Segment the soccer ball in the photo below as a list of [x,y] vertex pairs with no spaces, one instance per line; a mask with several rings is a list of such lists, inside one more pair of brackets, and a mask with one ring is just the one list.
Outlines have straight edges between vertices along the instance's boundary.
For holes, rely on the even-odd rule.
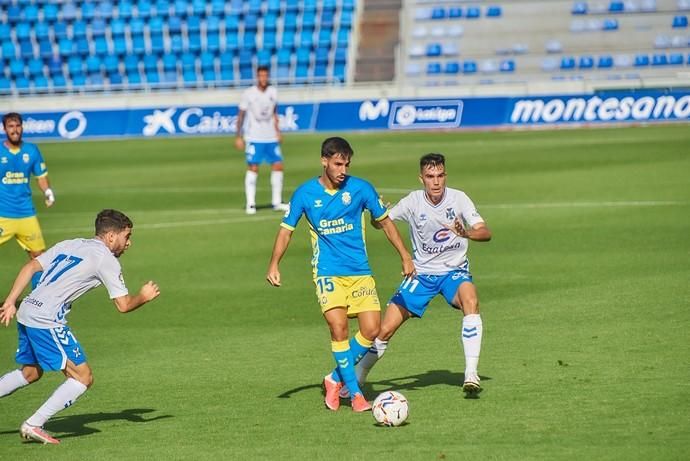
[[379,424],[386,426],[399,426],[407,419],[409,411],[408,401],[401,393],[393,391],[386,391],[377,396],[373,403],[372,412],[375,419]]

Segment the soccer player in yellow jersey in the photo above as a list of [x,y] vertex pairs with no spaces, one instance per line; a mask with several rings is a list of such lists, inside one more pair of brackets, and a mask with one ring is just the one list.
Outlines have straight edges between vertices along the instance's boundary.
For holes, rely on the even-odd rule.
[[[365,228],[364,211],[369,210],[372,219],[379,223],[388,239],[401,256],[403,274],[410,278],[415,272],[412,257],[406,249],[394,224],[388,217],[388,211],[373,186],[365,180],[347,174],[354,151],[344,138],[334,137],[325,140],[321,148],[322,174],[305,182],[294,193],[276,238],[266,278],[271,285],[278,287],[282,284],[279,263],[287,249],[293,232],[303,214],[307,218],[311,237],[313,254],[312,263],[317,298],[331,334],[331,349],[337,365],[335,370],[324,377],[325,403],[330,410],[338,410],[340,403],[339,392],[345,383],[351,391],[352,409],[358,413],[372,409],[358,385],[353,367],[368,350],[379,331],[380,321],[380,304],[368,260],[364,235]],[[359,330],[352,339],[348,339],[348,318],[358,318]]]
[[[17,113],[8,113],[3,116],[2,121],[6,136],[6,140],[0,146],[0,246],[15,237],[21,247],[26,250],[30,258],[34,258],[43,253],[46,247],[31,197],[30,176],[34,175],[37,179],[38,185],[44,194],[46,207],[51,207],[55,201],[55,196],[50,186],[47,169],[41,153],[36,145],[22,141],[23,132],[21,115]],[[41,275],[39,271],[32,280],[32,287],[35,287]]]

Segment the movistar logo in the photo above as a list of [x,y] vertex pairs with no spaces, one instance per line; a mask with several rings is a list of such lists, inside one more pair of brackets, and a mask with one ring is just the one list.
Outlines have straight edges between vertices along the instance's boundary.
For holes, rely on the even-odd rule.
[[363,102],[360,106],[359,113],[359,117],[360,121],[375,120],[381,117],[388,116],[390,107],[389,101],[386,99],[380,99],[375,104],[368,100]]

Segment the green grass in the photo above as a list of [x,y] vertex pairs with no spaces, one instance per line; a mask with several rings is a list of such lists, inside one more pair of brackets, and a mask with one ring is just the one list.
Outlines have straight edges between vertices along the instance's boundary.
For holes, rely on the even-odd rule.
[[[53,209],[37,208],[47,242],[90,235],[94,214],[105,206],[124,210],[135,220],[133,246],[121,260],[131,292],[151,278],[161,285],[162,297],[133,314],[119,315],[101,287],[76,302],[69,323],[85,349],[95,376],[95,387],[46,426],[64,441],[58,448],[19,443],[18,428],[63,379],[51,372],[39,382],[0,401],[0,458],[5,459],[295,459],[501,459],[685,459],[690,449],[690,343],[687,332],[690,319],[690,136],[687,124],[633,128],[534,132],[349,134],[356,152],[350,173],[369,179],[391,202],[418,186],[417,161],[424,152],[441,151],[448,156],[449,185],[467,191],[495,234],[491,243],[471,245],[472,268],[480,296],[485,329],[480,371],[485,389],[479,400],[465,400],[459,387],[464,364],[459,343],[460,317],[437,298],[423,320],[405,324],[370,377],[369,397],[389,388],[404,392],[411,404],[410,424],[394,429],[376,427],[370,415],[354,415],[346,406],[335,414],[323,408],[319,381],[333,365],[326,325],[319,313],[310,278],[308,235],[301,223],[282,264],[283,288],[270,288],[263,278],[281,215],[263,209],[254,218],[243,215],[244,160],[228,138],[192,138],[41,144],[58,201]],[[318,150],[323,136],[292,135],[285,140],[287,190],[319,172]],[[399,258],[380,232],[368,231],[369,253],[383,301],[399,283]],[[26,258],[14,242],[0,247],[0,294],[6,291]],[[0,372],[14,368],[15,325],[0,331]],[[259,202],[269,202],[268,171],[261,169]]]

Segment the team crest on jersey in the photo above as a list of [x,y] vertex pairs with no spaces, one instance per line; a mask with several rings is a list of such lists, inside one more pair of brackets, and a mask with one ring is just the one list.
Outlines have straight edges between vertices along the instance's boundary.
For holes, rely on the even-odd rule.
[[3,164],[7,164],[8,162],[7,157],[3,157],[1,158],[0,159],[0,163]]
[[342,203],[345,205],[349,205],[351,202],[351,196],[349,192],[344,192],[341,197]]
[[446,211],[446,218],[449,220],[453,220],[457,217],[453,208],[447,208]]
[[30,159],[30,157],[28,153],[24,153],[22,156],[22,161],[23,159],[24,163],[29,163]]
[[319,208],[323,206],[322,201],[323,200],[317,199],[314,202],[314,208]]

